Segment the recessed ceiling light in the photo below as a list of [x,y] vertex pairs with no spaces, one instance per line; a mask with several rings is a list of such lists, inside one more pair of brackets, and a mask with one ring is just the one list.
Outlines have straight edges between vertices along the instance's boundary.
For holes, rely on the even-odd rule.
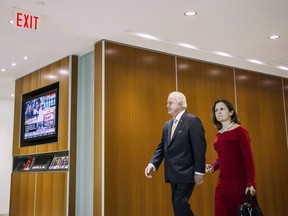
[[268,37],[270,39],[277,39],[281,37],[278,35],[273,35]]
[[4,72],[7,70],[4,68],[2,68],[1,71]]
[[43,4],[44,6],[45,2],[41,0],[37,0],[35,3],[42,6]]
[[10,24],[14,24],[14,20],[12,19],[8,21]]
[[14,62],[10,65],[15,66],[16,66],[16,63]]
[[187,16],[194,16],[198,13],[194,11],[188,11],[190,12],[185,12],[184,15]]
[[14,94],[11,94],[11,97],[14,97]]
[[24,56],[24,60],[28,60],[28,56]]

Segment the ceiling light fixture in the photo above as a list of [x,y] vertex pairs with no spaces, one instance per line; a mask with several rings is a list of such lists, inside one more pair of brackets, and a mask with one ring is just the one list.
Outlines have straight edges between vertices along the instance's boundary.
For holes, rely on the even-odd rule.
[[248,59],[249,62],[262,65],[265,64],[263,62],[258,60],[252,59]]
[[4,72],[7,70],[4,68],[2,68],[1,71]]
[[192,45],[184,43],[176,43],[176,45],[191,49],[193,49],[197,50],[198,48]]
[[24,56],[24,60],[28,60],[28,57],[26,56]]
[[256,64],[269,66],[283,70],[288,71],[288,67],[286,66],[278,66],[266,63],[258,60],[252,59],[246,59],[242,57],[233,56],[227,53],[216,51],[209,51],[209,50],[197,47],[196,46],[184,43],[178,42],[169,41],[161,38],[146,34],[137,32],[134,32],[130,30],[125,30],[126,33],[136,36],[141,37],[148,39],[155,40],[162,42],[179,46],[186,48],[197,50],[209,53],[211,54],[211,53],[227,57],[241,60],[250,62]]
[[37,0],[35,3],[41,6],[45,4],[45,2],[41,0]]
[[12,19],[8,21],[10,24],[14,24],[14,20]]
[[221,56],[227,57],[231,57],[233,56],[227,53],[216,51],[214,53]]
[[277,39],[281,37],[278,35],[273,35],[268,37],[270,39]]
[[142,33],[136,33],[134,34],[140,37],[142,37],[148,39],[154,40],[158,40],[160,39],[154,36]]
[[193,11],[188,11],[190,12],[185,12],[184,15],[187,16],[193,16],[197,15],[197,12]]
[[16,66],[16,63],[14,62],[10,65],[15,66]]
[[288,71],[288,67],[282,66],[278,66],[277,68],[279,69]]

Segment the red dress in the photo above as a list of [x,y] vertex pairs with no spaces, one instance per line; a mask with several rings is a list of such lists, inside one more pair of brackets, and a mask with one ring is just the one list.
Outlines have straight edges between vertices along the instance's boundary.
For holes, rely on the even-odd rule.
[[214,149],[218,152],[218,157],[213,163],[214,171],[219,169],[220,171],[215,193],[215,216],[237,216],[237,209],[243,200],[243,195],[244,197],[246,187],[250,187],[252,184],[256,189],[255,174],[255,169],[253,157],[251,148],[249,135],[247,131],[244,127],[240,126],[232,130],[221,133],[218,132],[214,141]]

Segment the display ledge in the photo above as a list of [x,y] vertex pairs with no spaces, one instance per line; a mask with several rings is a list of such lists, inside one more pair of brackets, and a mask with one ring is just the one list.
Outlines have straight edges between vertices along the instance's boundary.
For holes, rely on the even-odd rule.
[[13,157],[13,172],[45,172],[64,171],[68,171],[69,169],[69,152],[67,151],[62,151],[60,152],[56,152],[41,154],[26,155],[16,156]]
[[57,173],[55,172],[59,173],[63,172],[66,173],[70,170],[66,169],[60,169],[56,170],[55,168],[55,170],[51,170],[47,169],[48,170],[37,170],[21,171],[13,171],[14,174],[18,173],[18,174],[22,173],[20,174],[31,174],[40,173],[38,174],[43,173]]

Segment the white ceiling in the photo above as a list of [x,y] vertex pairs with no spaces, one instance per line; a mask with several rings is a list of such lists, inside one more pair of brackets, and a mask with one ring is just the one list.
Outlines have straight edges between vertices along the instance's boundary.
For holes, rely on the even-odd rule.
[[[276,68],[282,66],[288,67],[288,0],[243,0],[239,1],[223,0],[117,0],[60,0],[54,1],[42,0],[42,5],[40,0],[0,0],[0,99],[1,98],[9,98],[14,91],[14,80],[71,54],[81,55],[93,50],[95,42],[104,39],[142,47],[188,57],[270,74],[284,77],[288,77],[288,71]],[[37,31],[18,28],[8,22],[13,16],[13,8],[17,8],[35,15],[39,15],[41,20],[41,29]],[[151,40],[135,36],[135,32],[153,35],[159,39]],[[198,47],[197,50],[179,46],[174,43],[184,43]],[[214,50],[231,54],[232,58],[225,57],[214,54]],[[192,17],[183,16],[185,11],[197,11],[197,15]],[[255,59],[264,62],[264,66],[250,62],[245,59]],[[267,37],[276,33],[281,37],[276,40],[271,40]],[[24,61],[23,56],[29,56],[28,60]],[[17,62],[16,66],[12,67],[11,62]],[[6,68],[5,72],[1,72],[1,68]]]

